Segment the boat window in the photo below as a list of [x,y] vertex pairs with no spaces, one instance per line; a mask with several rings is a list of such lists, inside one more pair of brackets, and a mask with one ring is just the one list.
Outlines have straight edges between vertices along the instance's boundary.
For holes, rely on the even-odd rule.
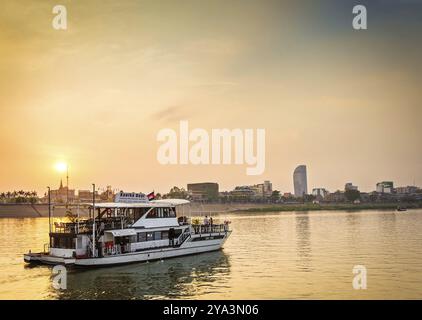
[[164,231],[162,232],[161,233],[161,239],[166,240],[164,239],[168,239],[168,231]]
[[134,217],[135,220],[137,220],[143,216],[149,208],[136,208],[134,212],[135,212]]
[[174,208],[170,208],[168,209],[169,211],[169,217],[176,217],[176,214]]
[[176,217],[176,214],[174,208],[153,208],[148,214],[146,218],[172,218]]
[[143,242],[147,241],[147,237],[145,232],[141,232],[143,233],[139,233],[137,234],[138,238],[138,242]]
[[53,248],[70,249],[74,249],[76,245],[76,239],[71,238],[67,237],[52,237],[52,246]]
[[167,208],[163,208],[163,216],[167,218],[168,216],[169,218],[169,209]]
[[147,218],[157,218],[157,213],[155,208],[153,209],[148,213]]
[[154,232],[154,240],[161,240],[161,233],[159,230],[158,232]]
[[154,234],[152,232],[148,232],[146,235],[147,241],[153,241],[154,239]]

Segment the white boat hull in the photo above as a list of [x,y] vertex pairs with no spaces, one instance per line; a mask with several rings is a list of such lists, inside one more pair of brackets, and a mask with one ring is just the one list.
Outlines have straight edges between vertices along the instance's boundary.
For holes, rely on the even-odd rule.
[[229,231],[224,238],[220,239],[206,240],[194,242],[190,241],[185,242],[179,247],[174,248],[172,247],[146,250],[141,252],[136,252],[97,258],[76,259],[74,264],[77,266],[82,266],[86,267],[91,266],[106,266],[149,261],[158,260],[181,256],[190,255],[213,251],[220,250],[230,233]]
[[28,263],[38,263],[54,265],[60,264],[65,265],[72,265],[84,267],[107,266],[150,261],[159,260],[176,257],[214,251],[221,249],[223,245],[231,233],[231,231],[228,231],[223,238],[197,241],[192,241],[192,238],[182,244],[181,246],[177,247],[153,248],[141,251],[115,255],[112,255],[99,258],[72,258],[55,256],[47,253],[30,253],[24,254],[24,260]]

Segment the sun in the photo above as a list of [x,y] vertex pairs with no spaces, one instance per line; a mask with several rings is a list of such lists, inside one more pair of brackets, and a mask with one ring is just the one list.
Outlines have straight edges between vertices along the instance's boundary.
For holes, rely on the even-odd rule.
[[60,172],[64,172],[66,171],[68,167],[67,163],[63,162],[59,162],[55,164],[55,169]]

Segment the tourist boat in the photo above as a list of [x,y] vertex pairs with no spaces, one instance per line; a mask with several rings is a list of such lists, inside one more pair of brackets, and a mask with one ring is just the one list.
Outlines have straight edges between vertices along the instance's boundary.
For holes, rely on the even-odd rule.
[[398,206],[396,210],[399,211],[407,211],[407,208],[405,207]]
[[[50,223],[50,243],[45,246],[44,252],[24,254],[24,260],[29,263],[60,264],[88,267],[93,266],[106,266],[149,261],[213,251],[220,250],[231,233],[228,220],[221,224],[201,223],[197,220],[192,224],[189,218],[175,211],[190,201],[177,199],[155,200],[149,201],[144,194],[127,194],[121,193],[120,197],[116,197],[115,202],[88,204],[89,218],[79,219],[73,222],[61,223]],[[131,195],[131,201],[127,201],[122,195]]]

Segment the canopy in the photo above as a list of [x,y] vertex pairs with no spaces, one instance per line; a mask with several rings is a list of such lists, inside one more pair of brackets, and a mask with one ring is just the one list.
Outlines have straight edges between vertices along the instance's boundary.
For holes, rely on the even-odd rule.
[[[164,199],[160,200],[153,200],[148,202],[136,203],[113,202],[97,203],[95,205],[96,208],[136,208],[169,207],[174,207],[179,205],[188,204],[189,202],[188,200],[178,199]],[[92,203],[86,203],[87,206],[92,208]]]
[[162,205],[165,205],[166,204],[174,206],[186,204],[190,203],[190,201],[182,199],[162,199],[158,200],[155,200],[149,201],[158,205],[164,204]]

